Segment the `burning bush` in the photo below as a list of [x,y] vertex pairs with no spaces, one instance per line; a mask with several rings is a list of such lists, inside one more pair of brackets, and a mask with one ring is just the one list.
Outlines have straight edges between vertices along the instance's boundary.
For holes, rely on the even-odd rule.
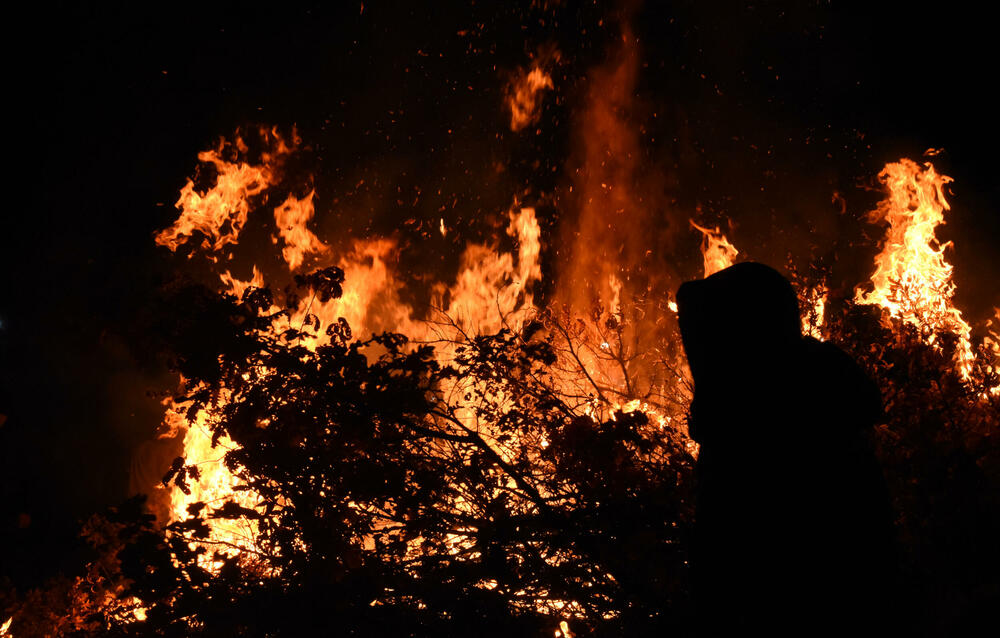
[[[541,230],[534,208],[515,203],[506,214],[509,253],[496,243],[466,244],[453,285],[435,283],[430,294],[440,311],[429,320],[401,301],[390,258],[397,247],[391,237],[359,239],[334,263],[331,248],[308,230],[314,193],[279,184],[281,163],[292,151],[275,131],[262,130],[261,162],[247,162],[242,139],[202,155],[214,172],[200,193],[191,182],[182,190],[177,223],[157,239],[172,250],[193,240],[218,264],[273,187],[280,191],[274,211],[290,285],[271,291],[256,265],[248,282],[222,272],[223,292],[196,285],[176,285],[161,310],[156,333],[170,342],[183,385],[168,405],[163,434],[184,444],[155,500],[159,523],[135,502],[90,522],[84,531],[96,555],[83,574],[10,601],[16,635],[547,635],[645,635],[692,630],[687,565],[691,528],[692,467],[697,451],[685,428],[690,388],[676,338],[672,301],[634,290],[600,262],[599,298],[590,313],[582,312],[577,291],[558,291],[548,305],[536,302],[534,285],[541,279]],[[844,346],[881,386],[887,415],[875,438],[895,504],[902,573],[898,592],[886,592],[887,606],[901,601],[930,633],[986,610],[999,596],[1000,557],[993,542],[1000,530],[1000,457],[996,440],[1000,403],[997,335],[976,334],[952,305],[951,271],[932,233],[946,208],[942,175],[902,161],[882,173],[890,194],[873,218],[890,226],[870,293],[828,290],[823,271],[798,279],[806,333]],[[739,254],[720,230],[694,225],[702,233],[705,274],[726,267]]]
[[[604,627],[615,632],[678,622],[683,604],[691,456],[677,432],[664,431],[642,412],[615,412],[607,420],[587,416],[594,403],[562,392],[551,376],[558,358],[557,337],[506,330],[451,342],[452,363],[442,366],[430,345],[410,345],[404,336],[387,333],[364,340],[353,340],[345,323],[331,325],[329,344],[310,349],[301,344],[309,325],[277,331],[245,311],[263,291],[250,288],[241,307],[229,299],[243,335],[259,339],[249,360],[221,355],[220,375],[197,380],[190,410],[207,410],[214,439],[226,437],[238,446],[226,453],[225,464],[254,500],[189,505],[190,518],[167,525],[166,535],[196,541],[202,558],[174,567],[175,578],[164,590],[164,574],[133,574],[135,593],[148,606],[146,623],[119,627],[142,632],[158,625],[213,635],[239,625],[262,635],[294,635],[353,627],[358,633],[437,635],[470,632],[486,635],[547,634],[559,618],[573,618],[575,627]],[[238,554],[214,551],[207,521],[218,518],[238,520],[256,531]],[[222,599],[239,604],[244,613],[223,617],[179,612]],[[180,487],[198,467],[178,464],[171,475]],[[153,580],[158,596],[142,591]]]
[[[595,387],[591,393],[567,392],[556,376],[567,360],[565,319],[545,315],[525,328],[450,340],[451,362],[442,365],[433,347],[391,332],[356,340],[344,321],[328,327],[329,343],[313,348],[304,345],[315,323],[277,329],[269,290],[249,287],[240,300],[228,294],[215,297],[212,315],[226,318],[229,335],[187,385],[188,414],[205,413],[213,441],[231,441],[223,459],[237,486],[227,499],[188,504],[186,517],[159,528],[134,505],[89,523],[86,532],[100,554],[85,578],[30,595],[16,606],[19,635],[293,635],[333,633],[353,635],[551,635],[554,629],[579,635],[617,635],[689,630],[687,575],[692,455],[684,430],[639,410],[619,409]],[[921,604],[931,633],[993,603],[1000,557],[992,541],[1000,531],[1000,454],[993,435],[998,425],[997,373],[988,366],[973,367],[970,379],[955,365],[956,341],[940,334],[932,345],[912,326],[885,322],[873,308],[833,299],[827,318],[828,335],[850,351],[883,388],[888,418],[876,436],[897,513],[903,590],[886,593],[886,599]],[[199,468],[178,459],[167,478],[182,490],[199,477]],[[239,545],[213,538],[212,524],[225,520],[248,532]],[[344,280],[334,268],[301,281],[305,285]]]
[[[225,464],[240,485],[233,494],[252,492],[253,498],[191,503],[187,518],[143,533],[160,541],[143,545],[136,561],[136,546],[107,551],[120,566],[120,600],[141,599],[144,622],[118,614],[113,603],[97,613],[102,630],[128,635],[296,635],[345,632],[361,635],[450,635],[469,631],[482,635],[548,635],[561,619],[570,618],[575,632],[589,627],[617,633],[651,627],[676,627],[683,618],[691,456],[679,432],[653,424],[643,411],[613,412],[607,420],[589,416],[594,401],[567,396],[552,381],[558,338],[509,330],[453,343],[453,363],[441,366],[431,346],[409,344],[404,336],[389,333],[353,340],[345,322],[331,326],[329,343],[310,350],[301,343],[311,326],[274,330],[273,316],[256,314],[269,304],[267,290],[249,288],[240,302],[230,296],[218,297],[218,309],[231,317],[232,338],[215,342],[233,347],[217,353],[217,366],[189,380],[189,412],[207,411],[214,441],[226,438],[236,445],[225,454]],[[209,525],[222,518],[253,532],[240,547],[213,539]],[[183,491],[200,470],[179,460],[167,477]]]

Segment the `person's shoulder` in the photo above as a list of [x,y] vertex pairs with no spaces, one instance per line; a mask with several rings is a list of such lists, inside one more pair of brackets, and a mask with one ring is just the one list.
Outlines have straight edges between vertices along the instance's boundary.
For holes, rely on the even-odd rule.
[[804,336],[802,339],[803,347],[807,353],[816,356],[825,357],[849,362],[853,364],[853,360],[848,353],[833,343],[828,341],[822,341],[811,336]]
[[835,344],[827,341],[822,341],[808,336],[803,338],[803,348],[807,363],[810,367],[822,369],[830,374],[834,374],[840,377],[856,378],[860,377],[867,378],[863,371],[851,355]]
[[854,417],[868,424],[875,423],[881,412],[881,398],[877,386],[850,354],[835,344],[827,341],[821,341],[811,337],[804,337],[803,344],[808,362],[808,366],[812,371],[812,381],[821,385],[824,392],[837,396],[842,403],[840,407],[852,413]]

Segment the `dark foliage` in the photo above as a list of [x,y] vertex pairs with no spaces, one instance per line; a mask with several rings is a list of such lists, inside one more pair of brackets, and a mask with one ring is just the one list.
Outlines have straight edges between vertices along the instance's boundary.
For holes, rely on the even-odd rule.
[[[603,422],[586,416],[556,390],[548,371],[556,356],[551,343],[506,331],[451,344],[452,364],[441,366],[431,345],[410,345],[402,335],[384,334],[354,341],[343,320],[326,331],[331,342],[312,351],[303,344],[318,323],[273,330],[273,316],[260,316],[273,300],[267,291],[250,289],[241,301],[185,289],[180,297],[194,301],[205,330],[183,322],[175,333],[196,352],[179,354],[176,365],[189,377],[191,415],[200,408],[213,413],[213,435],[239,444],[225,455],[227,466],[254,496],[246,501],[191,505],[188,518],[158,531],[147,521],[111,552],[119,569],[108,580],[120,583],[115,600],[141,599],[147,620],[134,623],[120,605],[109,604],[88,619],[114,635],[488,635],[551,635],[561,619],[583,613],[590,621],[573,621],[574,630],[613,634],[677,626],[683,621],[690,455],[676,436],[666,436],[641,413],[619,414]],[[209,536],[210,519],[232,519],[257,528],[251,542],[236,556]],[[318,295],[337,296],[343,274],[320,272],[298,282]],[[164,479],[184,488],[199,472],[179,458]]]
[[[692,460],[684,433],[652,424],[642,412],[588,416],[585,393],[568,396],[552,375],[560,366],[561,348],[543,318],[519,334],[511,330],[436,345],[414,344],[394,333],[354,340],[345,321],[328,330],[329,345],[306,347],[318,325],[309,319],[296,327],[263,315],[275,300],[268,291],[250,289],[242,300],[188,289],[184,294],[205,322],[205,332],[180,323],[177,364],[189,377],[189,406],[210,412],[213,435],[237,443],[225,456],[227,467],[248,489],[231,502],[193,504],[186,519],[159,528],[134,502],[89,522],[85,532],[97,555],[84,575],[4,602],[15,616],[14,635],[222,636],[395,635],[550,636],[566,618],[575,635],[691,634],[688,562],[690,558]],[[976,370],[970,383],[956,375],[950,347],[932,348],[907,327],[887,327],[870,308],[834,303],[828,331],[883,387],[888,421],[877,430],[877,444],[894,504],[902,574],[896,618],[927,636],[956,632],[998,600],[1000,459],[996,442],[998,399],[982,392],[997,381],[989,369]],[[238,555],[208,533],[212,519],[227,519],[257,529]],[[336,296],[343,273],[329,272],[299,284]],[[180,458],[164,480],[183,487],[199,472]],[[137,599],[143,602],[145,622],[133,621]]]
[[876,430],[876,444],[895,510],[901,572],[898,594],[886,597],[900,606],[894,616],[919,636],[964,636],[981,626],[1000,602],[1000,500],[1000,396],[988,392],[1000,382],[989,352],[979,343],[977,362],[968,379],[963,379],[955,367],[956,340],[949,335],[939,335],[941,348],[929,346],[916,328],[908,325],[887,326],[872,307],[847,305],[830,329],[882,388],[887,421]]

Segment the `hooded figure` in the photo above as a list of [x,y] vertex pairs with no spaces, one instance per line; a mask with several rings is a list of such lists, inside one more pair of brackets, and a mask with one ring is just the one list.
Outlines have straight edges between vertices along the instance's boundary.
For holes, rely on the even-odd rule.
[[853,635],[877,630],[890,599],[891,517],[884,481],[867,437],[882,411],[879,390],[846,353],[831,344],[802,336],[797,297],[789,281],[768,266],[749,262],[732,266],[705,279],[682,284],[677,294],[680,329],[694,383],[689,432],[700,445],[697,472],[696,534],[692,562],[699,625],[707,637],[760,629],[766,635],[817,636],[849,631]]

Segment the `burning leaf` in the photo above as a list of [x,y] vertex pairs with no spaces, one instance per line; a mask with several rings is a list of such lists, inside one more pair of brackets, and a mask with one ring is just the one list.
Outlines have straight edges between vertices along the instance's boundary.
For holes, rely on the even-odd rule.
[[343,269],[335,267],[329,267],[304,276],[296,276],[296,283],[301,287],[310,287],[321,303],[325,303],[333,299],[341,297],[343,293],[343,285],[345,277]]

